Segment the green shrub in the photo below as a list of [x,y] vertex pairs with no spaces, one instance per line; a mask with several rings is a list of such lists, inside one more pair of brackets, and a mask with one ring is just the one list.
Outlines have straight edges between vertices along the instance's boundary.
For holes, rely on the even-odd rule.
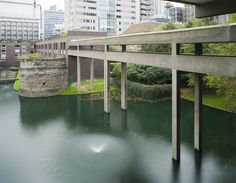
[[[154,85],[167,84],[171,84],[172,73],[171,70],[154,67],[140,65],[130,64],[128,66],[128,71],[127,76],[129,81],[131,81],[147,85]],[[114,64],[113,67],[112,74],[111,72],[111,77],[116,79],[120,79],[120,65],[118,64]]]
[[[147,85],[141,84],[136,82],[128,81],[127,86],[128,94],[130,97],[141,98],[147,100],[160,100],[169,99],[171,96],[171,86],[170,84],[158,85]],[[113,79],[113,83],[118,87],[120,88],[120,80],[118,79]]]
[[29,61],[38,60],[42,58],[40,54],[36,53],[31,53],[33,54],[27,54],[22,56],[21,60],[24,61]]

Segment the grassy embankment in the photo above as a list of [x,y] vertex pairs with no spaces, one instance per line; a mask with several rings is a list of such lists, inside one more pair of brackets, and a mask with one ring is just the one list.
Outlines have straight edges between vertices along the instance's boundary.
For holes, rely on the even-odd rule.
[[[103,92],[104,90],[104,80],[102,79],[95,79],[94,82],[94,90],[90,90],[90,82],[89,80],[85,80],[81,82],[81,91],[78,91],[77,88],[76,84],[73,84],[67,88],[64,92],[61,93],[61,95],[68,95],[87,94]],[[203,104],[211,107],[227,111],[229,111],[226,106],[226,98],[225,96],[221,96],[215,95],[205,94],[203,97]],[[194,95],[192,91],[190,90],[183,90],[181,93],[181,97],[184,99],[192,101],[194,101]],[[18,79],[14,84],[14,89],[17,91],[19,91],[20,84],[19,79],[19,72],[17,78]],[[115,90],[115,86],[111,86],[111,90]]]
[[[103,92],[104,90],[104,79],[95,79],[94,82],[94,90],[90,90],[90,82],[89,80],[85,80],[81,82],[81,87],[79,92],[77,89],[76,83],[74,83],[70,86],[64,91],[59,95],[72,95],[83,94],[87,94]],[[18,73],[17,79],[14,84],[14,89],[17,91],[19,91],[20,86],[19,75]],[[113,86],[111,86],[111,90],[115,90],[115,87]]]
[[[226,96],[222,95],[219,96],[215,94],[204,94],[203,97],[203,104],[207,106],[208,106],[222,110],[230,112],[232,112],[227,109],[227,105]],[[189,90],[183,90],[181,93],[181,97],[184,99],[191,101],[194,101],[194,95],[193,91]]]
[[20,80],[19,79],[20,75],[20,71],[19,70],[17,74],[16,81],[14,83],[14,87],[13,85],[14,89],[14,90],[19,91],[20,87]]
[[[85,80],[81,82],[81,84],[80,91],[77,90],[77,88],[76,83],[75,83],[68,87],[65,91],[60,94],[63,95],[71,95],[84,94],[99,93],[104,91],[104,79],[95,79],[94,82],[94,89],[92,90],[90,90],[90,82],[89,80]],[[111,86],[111,90],[115,90],[115,87],[113,86]]]

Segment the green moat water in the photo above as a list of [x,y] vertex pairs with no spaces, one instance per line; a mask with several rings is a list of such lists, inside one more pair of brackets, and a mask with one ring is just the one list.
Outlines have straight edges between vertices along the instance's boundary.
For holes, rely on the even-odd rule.
[[103,111],[103,101],[88,101],[79,96],[62,96],[43,99],[20,99],[10,85],[1,85],[0,102],[0,183],[232,183],[236,182],[236,115],[228,113],[207,107],[203,108],[203,125],[204,129],[203,144],[203,154],[195,153],[193,149],[193,103],[182,101],[181,105],[182,117],[182,132],[181,161],[179,165],[171,161],[171,101],[154,104],[139,102],[129,102],[129,108],[127,113],[120,110],[120,104],[116,101],[111,101],[111,116],[106,116]]

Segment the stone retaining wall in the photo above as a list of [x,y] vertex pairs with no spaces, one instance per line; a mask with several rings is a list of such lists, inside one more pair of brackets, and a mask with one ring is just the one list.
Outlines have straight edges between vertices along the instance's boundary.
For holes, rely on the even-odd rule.
[[40,60],[26,61],[22,61],[20,64],[20,88],[19,95],[23,97],[46,97],[58,95],[60,93],[67,87],[67,80],[68,74],[67,70],[66,61],[65,59],[51,59],[49,60]]

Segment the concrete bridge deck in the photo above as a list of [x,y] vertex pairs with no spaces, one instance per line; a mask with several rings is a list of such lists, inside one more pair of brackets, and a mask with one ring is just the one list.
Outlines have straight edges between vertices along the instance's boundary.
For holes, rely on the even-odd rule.
[[129,52],[124,51],[122,52],[115,52],[107,50],[106,52],[89,50],[68,50],[68,55],[97,59],[115,61],[153,66],[179,70],[189,72],[193,72],[205,74],[213,74],[227,76],[236,77],[236,62],[234,57],[229,57],[209,56],[203,55],[202,50],[198,50],[198,56],[188,55],[181,55],[179,51],[181,44],[189,43],[198,45],[198,48],[202,49],[202,44],[207,43],[227,43],[236,42],[236,24],[231,25],[202,27],[203,28],[182,29],[178,30],[149,33],[134,34],[114,37],[95,38],[75,41],[75,40],[68,43],[69,47],[75,46],[77,48],[77,46],[92,46],[90,47],[100,46],[107,47],[117,45],[125,46],[132,45],[157,44],[171,44],[172,54],[157,54]]
[[[180,160],[180,123],[181,119],[180,112],[180,76],[182,71],[195,73],[195,102],[194,115],[195,113],[194,124],[195,128],[194,133],[194,148],[200,152],[202,149],[202,74],[212,74],[225,76],[236,77],[236,57],[226,56],[210,56],[204,55],[203,48],[204,44],[209,43],[232,43],[236,42],[236,24],[225,25],[188,29],[150,33],[145,33],[111,37],[85,39],[81,40],[72,40],[66,43],[66,56],[73,56],[77,57],[77,71],[78,89],[80,86],[81,74],[80,59],[83,57],[90,58],[91,84],[91,88],[92,88],[94,76],[94,59],[101,59],[104,63],[104,110],[106,113],[110,113],[110,80],[109,62],[113,61],[121,63],[121,108],[126,111],[127,108],[127,63],[130,63],[146,65],[172,69],[172,139],[173,159]],[[137,52],[128,52],[127,47],[131,45],[136,46],[144,45],[146,44],[168,44],[171,49],[170,53],[165,54],[161,54]],[[58,53],[55,49],[58,46],[47,46],[45,50],[45,44],[56,44],[52,41],[47,43],[41,42],[38,43],[38,51],[43,55],[47,52],[54,53]],[[186,44],[186,43],[195,45],[195,53],[192,55],[182,55],[180,51],[181,44]],[[120,51],[111,51],[109,47],[116,46],[121,47]],[[48,49],[54,49],[53,51],[48,51]],[[54,54],[53,56],[58,56]]]

